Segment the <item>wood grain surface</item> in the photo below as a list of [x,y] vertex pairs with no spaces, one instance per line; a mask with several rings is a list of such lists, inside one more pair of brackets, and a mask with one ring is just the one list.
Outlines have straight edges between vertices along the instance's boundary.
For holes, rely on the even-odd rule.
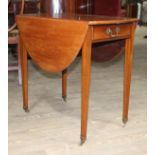
[[47,71],[54,72],[58,72],[63,70],[69,66],[75,58],[80,50],[82,46],[86,33],[87,33],[88,26],[87,22],[62,20],[41,18],[35,17],[17,16],[16,20],[18,25],[21,36],[21,38],[24,43],[24,45],[23,45],[26,50],[30,55],[35,62],[37,64],[43,69]]

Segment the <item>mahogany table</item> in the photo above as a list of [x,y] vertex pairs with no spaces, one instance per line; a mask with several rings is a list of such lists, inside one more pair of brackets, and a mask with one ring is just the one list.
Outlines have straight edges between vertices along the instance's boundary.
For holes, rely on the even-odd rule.
[[22,67],[23,89],[23,108],[28,112],[28,88],[27,65],[27,53],[29,53],[33,61],[37,64],[43,69],[50,72],[57,72],[62,71],[62,96],[65,100],[67,91],[67,68],[74,60],[78,54],[79,50],[82,48],[82,65],[81,106],[81,143],[85,142],[87,134],[88,105],[89,101],[90,70],[91,66],[91,49],[92,43],[125,39],[125,53],[124,76],[123,106],[123,115],[122,117],[123,123],[126,123],[128,119],[128,114],[129,100],[130,90],[131,74],[133,54],[133,46],[135,29],[137,24],[137,19],[130,18],[108,17],[103,16],[85,15],[67,15],[63,14],[59,15],[50,15],[40,14],[38,15],[20,15],[16,17],[16,19],[20,34],[21,58]]

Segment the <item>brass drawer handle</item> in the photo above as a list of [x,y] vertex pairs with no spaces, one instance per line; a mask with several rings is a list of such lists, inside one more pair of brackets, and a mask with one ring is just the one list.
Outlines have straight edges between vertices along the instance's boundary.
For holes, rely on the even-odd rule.
[[106,33],[108,35],[112,35],[112,31],[111,28],[107,28]]
[[111,36],[112,37],[116,37],[119,33],[121,31],[120,27],[117,26],[115,29],[116,34],[113,34],[113,32],[111,28],[107,28],[106,33],[106,34]]
[[116,37],[116,35],[114,35],[111,28],[107,28],[106,33],[106,34],[111,36],[112,37]]
[[116,35],[118,35],[121,29],[119,28],[121,27],[116,27],[115,32],[116,30]]

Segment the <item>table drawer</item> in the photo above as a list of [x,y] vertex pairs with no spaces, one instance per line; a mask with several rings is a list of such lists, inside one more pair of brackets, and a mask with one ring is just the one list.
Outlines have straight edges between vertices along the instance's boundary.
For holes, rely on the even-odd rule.
[[97,40],[112,39],[124,37],[128,37],[130,34],[130,24],[125,24],[127,25],[122,24],[124,25],[114,25],[98,26],[94,26],[93,29],[93,39],[94,41]]

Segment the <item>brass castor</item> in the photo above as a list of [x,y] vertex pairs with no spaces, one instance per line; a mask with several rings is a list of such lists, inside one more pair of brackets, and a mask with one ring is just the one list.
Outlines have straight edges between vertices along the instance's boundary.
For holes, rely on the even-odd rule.
[[85,143],[86,139],[86,138],[81,137],[81,140],[80,145],[83,145]]
[[23,107],[24,111],[28,113],[29,111],[28,107]]
[[66,102],[67,101],[67,97],[66,96],[62,96],[63,101]]
[[125,125],[128,121],[128,118],[123,118],[122,121]]

